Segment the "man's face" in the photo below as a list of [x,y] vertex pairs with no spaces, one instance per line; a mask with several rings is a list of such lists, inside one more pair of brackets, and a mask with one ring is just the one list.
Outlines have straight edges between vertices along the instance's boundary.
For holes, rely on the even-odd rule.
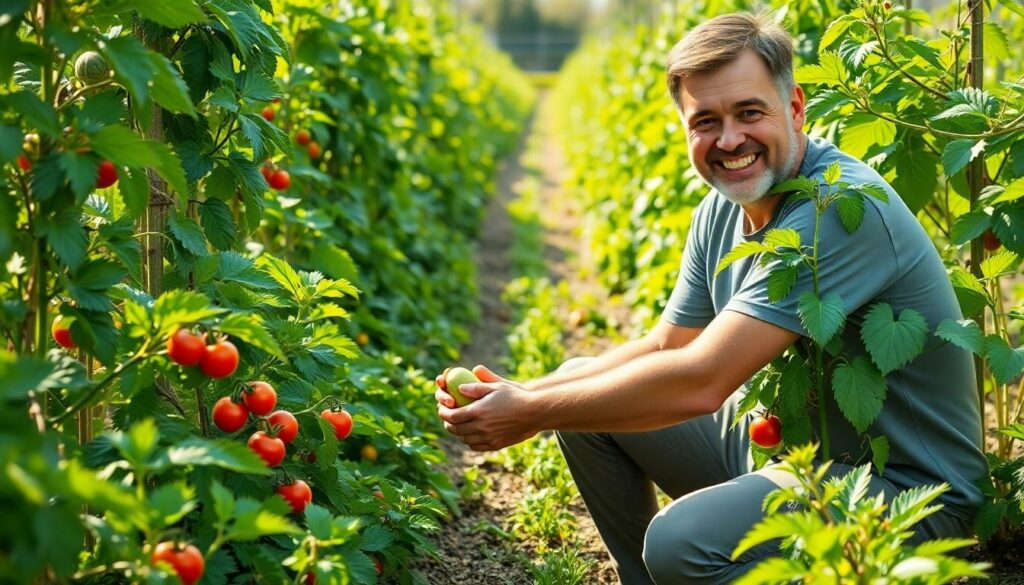
[[680,82],[680,103],[687,134],[690,159],[703,179],[734,203],[745,205],[763,198],[771,187],[794,174],[800,164],[797,160],[804,117],[804,96],[799,86],[788,96],[781,97],[767,66],[757,54],[749,50],[717,71],[690,76]]

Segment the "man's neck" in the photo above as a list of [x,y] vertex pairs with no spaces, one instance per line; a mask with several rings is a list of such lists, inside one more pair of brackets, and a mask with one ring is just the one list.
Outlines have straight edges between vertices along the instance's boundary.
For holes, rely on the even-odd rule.
[[[770,222],[783,197],[783,193],[764,197],[752,203],[742,206],[744,213],[744,234],[750,234],[754,233],[765,227]],[[797,138],[798,144],[798,150],[794,167],[790,174],[784,180],[796,177],[802,165],[806,151],[808,139],[806,133],[800,132]]]

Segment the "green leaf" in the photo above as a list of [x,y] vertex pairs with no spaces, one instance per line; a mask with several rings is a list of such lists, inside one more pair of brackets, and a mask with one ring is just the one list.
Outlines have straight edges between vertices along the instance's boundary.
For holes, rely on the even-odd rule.
[[776,303],[785,298],[789,293],[796,282],[798,275],[798,268],[794,266],[783,266],[785,267],[775,268],[771,270],[767,278],[767,289],[769,302]]
[[0,97],[0,104],[4,105],[6,110],[10,112],[17,112],[18,116],[22,118],[32,126],[36,127],[43,133],[55,138],[61,134],[61,128],[54,108],[44,102],[35,94],[28,91],[21,91]]
[[916,133],[905,135],[903,148],[897,149],[894,160],[895,176],[891,181],[891,185],[914,214],[926,206],[933,198],[938,182],[939,174],[937,168],[940,159],[927,149],[924,140]]
[[252,260],[232,251],[218,253],[218,266],[217,277],[223,280],[245,284],[257,288],[274,288],[276,283],[264,272],[256,268]]
[[957,217],[952,229],[950,241],[955,245],[963,245],[981,236],[984,232],[990,228],[992,223],[991,216],[982,210],[968,212],[958,217]]
[[195,499],[195,489],[185,482],[165,484],[150,492],[147,499],[149,512],[154,521],[153,526],[166,527],[174,524],[194,509],[196,505]]
[[376,552],[386,549],[394,540],[394,535],[391,530],[383,526],[372,525],[367,527],[362,534],[362,542],[360,546],[361,551]]
[[988,335],[985,339],[985,347],[989,368],[995,376],[998,384],[1008,384],[1016,379],[1024,370],[1024,348],[1013,348],[997,335]]
[[292,299],[300,304],[308,300],[308,293],[303,285],[302,281],[297,272],[286,262],[278,258],[268,255],[262,255],[259,260],[259,266],[287,291],[292,294]]
[[259,503],[248,498],[239,498],[236,503],[235,521],[227,535],[228,540],[238,541],[253,540],[266,536],[281,534],[298,534],[302,532],[285,517],[268,510],[261,508]]
[[149,201],[150,187],[147,174],[144,170],[136,168],[127,168],[123,177],[119,178],[117,185],[130,217],[134,219],[138,219],[144,216]]
[[208,199],[199,205],[199,214],[203,229],[211,244],[219,250],[229,250],[234,246],[236,239],[236,229],[230,208],[221,199]]
[[1016,201],[1024,197],[1024,177],[1020,177],[1012,181],[1005,186],[1002,191],[998,192],[998,195],[992,199],[986,201],[986,204],[993,205],[997,203]]
[[928,333],[927,323],[920,313],[912,309],[904,309],[900,314],[898,320],[894,320],[892,307],[887,303],[877,303],[868,311],[861,328],[861,337],[869,354],[883,375],[887,375],[910,362],[922,352]]
[[872,453],[872,462],[877,470],[880,477],[883,474],[889,458],[890,450],[890,446],[887,437],[883,436],[871,438],[870,445]]
[[147,463],[150,457],[156,450],[159,439],[159,433],[155,422],[150,417],[134,423],[127,433],[120,431],[109,431],[104,435],[115,449],[120,453],[133,469],[138,470],[148,469]]
[[997,531],[999,526],[1006,516],[1008,506],[1006,502],[1001,502],[985,501],[982,505],[976,517],[974,527],[979,538],[983,543],[993,536]]
[[836,200],[837,212],[844,227],[848,233],[853,234],[859,227],[863,219],[865,208],[864,197],[858,193],[845,192]]
[[832,161],[826,169],[823,175],[825,182],[830,185],[834,185],[838,182],[842,175],[842,169],[839,161]]
[[812,96],[807,101],[805,114],[808,120],[817,120],[823,118],[835,109],[851,102],[850,98],[842,92],[835,90],[819,90]]
[[224,313],[226,309],[213,306],[208,298],[203,294],[181,289],[175,289],[162,294],[155,302],[153,310],[153,321],[157,337],[166,337],[182,326],[188,326]]
[[316,504],[310,504],[305,508],[304,515],[308,529],[318,540],[329,540],[332,535],[332,516],[328,510]]
[[311,264],[320,268],[328,276],[335,279],[344,279],[352,283],[358,284],[359,279],[358,268],[351,256],[346,250],[327,243],[321,243],[313,248],[311,252]]
[[1019,440],[1024,440],[1024,424],[1017,423],[997,429],[997,432],[1008,437]]
[[136,103],[136,107],[143,106],[149,101],[149,85],[154,75],[149,51],[133,36],[128,35],[105,40],[100,49],[104,57],[114,73],[114,79],[127,89]]
[[771,246],[778,250],[780,248],[790,248],[800,252],[801,246],[801,239],[798,231],[791,229],[772,229],[767,231],[764,237],[764,244]]
[[715,276],[731,264],[740,259],[745,258],[763,252],[769,252],[773,251],[772,246],[756,241],[748,241],[740,244],[733,248],[719,263],[715,272]]
[[1009,46],[1009,41],[1003,27],[998,23],[989,20],[983,23],[983,53],[987,59],[1005,59],[1010,57]]
[[260,317],[255,314],[232,313],[221,322],[219,327],[222,332],[235,337],[276,357],[282,361],[288,362],[277,342],[262,324]]
[[186,250],[200,257],[208,255],[207,244],[203,232],[195,221],[179,213],[178,215],[170,216],[167,224],[170,231]]
[[234,516],[235,499],[231,492],[226,488],[218,480],[212,480],[210,492],[213,499],[214,507],[218,525],[222,526],[227,524]]
[[812,291],[806,291],[799,297],[798,312],[802,322],[810,337],[820,345],[825,345],[841,328],[846,318],[846,312],[841,299],[836,293],[827,293],[823,299],[819,299]]
[[273,79],[257,71],[247,70],[241,74],[242,79],[240,89],[242,96],[247,100],[258,102],[264,102],[269,101],[281,95],[281,91]]
[[769,190],[769,194],[787,193],[791,192],[804,193],[815,196],[819,194],[820,186],[815,178],[799,176],[794,178],[785,180],[777,184]]
[[78,269],[85,259],[88,242],[88,237],[81,222],[81,212],[73,209],[68,209],[49,221],[41,218],[37,226],[38,236],[44,236],[51,249],[64,264],[73,270]]
[[224,439],[204,439],[196,437],[188,439],[169,448],[161,456],[154,465],[159,469],[170,467],[215,467],[245,474],[270,475],[272,471],[260,457],[240,442]]
[[81,307],[95,311],[108,311],[112,304],[107,294],[112,287],[123,280],[127,273],[122,266],[115,262],[103,260],[95,260],[84,265],[75,272],[74,280],[68,284],[68,291],[71,296],[76,299]]
[[181,194],[187,194],[189,190],[180,160],[165,144],[152,140],[144,139],[122,125],[109,125],[90,135],[91,145],[100,156],[113,162],[119,166],[144,167],[153,169],[177,191]]
[[824,51],[819,53],[819,65],[805,65],[798,68],[794,74],[796,82],[802,84],[822,84],[828,86],[838,86],[850,76],[838,53],[831,51]]
[[151,65],[154,71],[153,86],[152,85],[154,101],[167,110],[175,113],[184,114],[195,118],[196,114],[185,83],[176,67],[163,55],[156,53],[150,53]]
[[871,147],[880,144],[884,145],[894,143],[896,136],[896,124],[869,114],[857,112],[843,118],[843,124],[840,136],[840,147],[846,152],[858,158],[864,158]]
[[[31,355],[18,355],[0,348],[0,400],[22,400],[26,398],[29,391],[47,386],[62,387],[57,381],[63,376],[55,376],[55,365],[45,359]],[[44,382],[49,379],[53,380],[56,384]]]
[[176,0],[172,2],[142,2],[132,5],[142,17],[172,29],[177,29],[189,24],[206,22],[206,17],[203,11],[195,4],[194,0]]
[[985,344],[984,337],[978,324],[972,320],[958,320],[946,319],[939,323],[935,335],[940,338],[949,342],[956,346],[969,351],[977,355],[985,355]]
[[810,536],[825,527],[823,521],[813,512],[800,511],[796,512],[774,514],[765,517],[752,528],[743,538],[733,552],[731,558],[736,561],[743,553],[760,544],[778,539],[782,539],[792,536]]
[[24,138],[24,134],[18,126],[0,125],[0,163],[4,163],[14,161],[18,155],[22,153],[22,146]]
[[96,162],[92,156],[76,154],[73,150],[59,154],[59,163],[61,168],[71,184],[72,190],[77,196],[82,198],[96,188],[97,170]]
[[1021,263],[1020,257],[1013,253],[1008,251],[1004,251],[990,256],[981,262],[981,267],[984,278],[990,279],[1002,276],[1015,274]]
[[827,49],[844,35],[851,25],[859,21],[853,15],[845,14],[831,22],[821,38],[819,45],[819,51]]
[[886,394],[886,385],[883,376],[865,356],[857,356],[852,362],[838,366],[833,372],[833,388],[838,407],[859,433],[863,433],[879,414]]
[[987,306],[992,306],[993,304],[984,285],[971,273],[959,268],[952,268],[949,273],[952,285],[963,314],[969,317],[977,315]]
[[943,150],[942,159],[942,164],[947,177],[952,177],[966,167],[968,163],[980,154],[984,149],[986,145],[986,140],[976,141],[968,139],[950,141]]

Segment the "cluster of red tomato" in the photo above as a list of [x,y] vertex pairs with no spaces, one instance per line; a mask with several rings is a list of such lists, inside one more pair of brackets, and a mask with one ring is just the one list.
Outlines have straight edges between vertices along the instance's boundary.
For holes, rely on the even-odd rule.
[[[270,187],[275,190],[284,190],[290,186],[290,175],[287,170],[278,167],[269,160],[261,167],[261,172]],[[298,130],[295,135],[295,143],[305,147],[308,155],[311,160],[319,159],[322,154],[322,148],[313,138],[309,130],[303,128]],[[281,103],[279,98],[275,98],[272,102],[263,108],[261,114],[269,123],[275,120],[277,111],[276,106]]]
[[218,338],[214,344],[207,346],[205,335],[199,336],[186,329],[179,329],[170,338],[167,345],[167,352],[170,359],[180,365],[189,367],[198,365],[201,371],[206,375],[212,378],[223,378],[231,375],[237,369],[239,362],[239,356],[237,348],[225,338]]

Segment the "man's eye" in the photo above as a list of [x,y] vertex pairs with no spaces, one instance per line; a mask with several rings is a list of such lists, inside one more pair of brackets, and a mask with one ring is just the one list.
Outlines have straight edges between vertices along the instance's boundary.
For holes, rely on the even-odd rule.
[[745,119],[755,119],[761,116],[761,112],[757,110],[749,109],[741,111],[741,117]]
[[693,126],[697,129],[710,127],[713,122],[711,119],[705,118],[696,121]]

